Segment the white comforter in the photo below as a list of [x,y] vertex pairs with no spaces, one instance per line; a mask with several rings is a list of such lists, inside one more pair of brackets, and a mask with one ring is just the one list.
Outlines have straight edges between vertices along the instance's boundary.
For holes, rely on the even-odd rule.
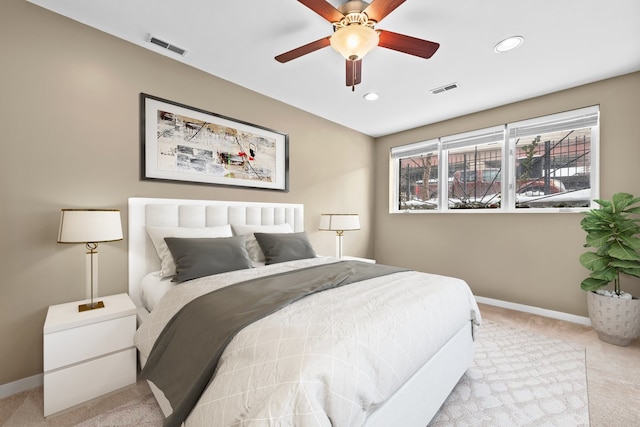
[[[357,426],[363,424],[367,416],[389,397],[450,338],[471,318],[479,325],[480,315],[474,298],[466,282],[453,278],[410,271],[381,277],[311,295],[245,328],[231,342],[220,359],[215,376],[186,421],[186,426],[247,426],[270,425],[310,426]],[[221,274],[185,282],[170,289],[137,332],[135,339],[143,365],[146,360],[155,340],[168,320],[186,303],[203,294],[227,285],[259,276],[317,264],[337,261],[332,258],[316,258]]]

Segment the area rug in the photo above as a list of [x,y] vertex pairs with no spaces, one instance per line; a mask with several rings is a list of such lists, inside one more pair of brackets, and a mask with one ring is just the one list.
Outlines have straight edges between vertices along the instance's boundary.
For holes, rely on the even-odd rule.
[[[428,427],[519,427],[523,426],[538,427],[555,426],[568,427],[589,426],[589,420],[584,347],[524,330],[485,320],[478,332],[475,344],[475,358],[472,366],[465,374]],[[162,425],[162,417],[153,397],[149,394],[75,425],[83,427],[130,426],[156,427]]]
[[429,425],[429,427],[463,427],[481,426],[494,427],[533,426],[537,427],[548,426],[576,427],[589,425],[588,401],[585,359],[585,347],[489,321],[484,321],[478,333],[475,345],[475,355],[473,365],[465,374]]

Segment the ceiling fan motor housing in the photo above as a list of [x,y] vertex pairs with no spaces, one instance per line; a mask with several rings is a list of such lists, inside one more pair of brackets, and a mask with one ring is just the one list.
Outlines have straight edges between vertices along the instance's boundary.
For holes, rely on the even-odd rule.
[[366,9],[369,5],[369,3],[363,1],[355,0],[351,0],[344,3],[338,7],[338,10],[345,15],[352,13],[360,13]]

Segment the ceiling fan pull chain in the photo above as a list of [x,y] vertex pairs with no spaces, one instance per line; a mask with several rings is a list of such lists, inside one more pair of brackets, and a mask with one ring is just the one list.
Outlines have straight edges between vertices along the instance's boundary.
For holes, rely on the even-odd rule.
[[352,86],[352,92],[355,92],[356,72],[356,62],[355,64],[356,59],[357,58],[353,57],[351,58],[350,58],[352,62],[352,68],[351,66],[352,74],[351,78]]

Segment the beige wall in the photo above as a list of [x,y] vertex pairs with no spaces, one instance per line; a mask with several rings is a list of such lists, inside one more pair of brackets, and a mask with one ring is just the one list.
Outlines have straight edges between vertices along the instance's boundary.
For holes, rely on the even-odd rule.
[[[388,213],[388,151],[391,146],[600,103],[602,115],[601,140],[601,192],[604,198],[619,190],[640,194],[638,159],[640,127],[640,72],[617,78],[378,139],[375,149],[371,138],[257,94],[59,16],[21,0],[3,0],[0,12],[0,39],[4,40],[0,78],[1,173],[0,248],[0,385],[42,372],[42,326],[48,305],[84,298],[84,249],[79,245],[56,244],[59,209],[66,207],[120,208],[124,217],[125,241],[100,245],[100,291],[103,295],[126,291],[126,199],[131,196],[197,198],[305,203],[307,230],[318,253],[334,253],[333,235],[316,231],[319,213],[335,210],[361,213],[363,231],[350,233],[344,244],[346,254],[374,257],[380,262],[465,278],[478,295],[586,316],[585,294],[577,287],[585,272],[577,262],[583,239],[578,214],[471,214],[408,215]],[[143,181],[139,180],[139,92],[146,93],[290,133],[290,193]],[[640,286],[636,281],[630,289],[639,294]]]
[[[476,295],[544,308],[587,317],[586,296],[578,285],[588,272],[579,265],[578,258],[583,251],[584,234],[578,225],[582,214],[470,213],[466,212],[435,214],[389,214],[389,148],[394,146],[588,106],[599,104],[601,115],[600,146],[600,190],[601,198],[609,198],[615,192],[624,191],[640,195],[640,72],[584,86],[462,117],[378,139],[376,148],[375,255],[379,262],[404,266],[424,271],[456,276],[466,280]],[[640,295],[640,281],[633,278],[623,278],[623,287]]]
[[[126,233],[127,198],[132,196],[216,199],[305,203],[306,228],[318,253],[334,254],[335,242],[333,234],[317,231],[320,213],[331,211],[359,212],[364,231],[351,233],[345,241],[346,254],[372,257],[373,249],[369,231],[372,226],[374,139],[209,75],[47,11],[22,0],[3,0],[0,12],[0,38],[3,42],[0,78],[1,209],[0,284],[0,385],[42,373],[42,327],[48,305],[84,299],[84,248],[80,245],[59,245],[56,241],[60,208],[84,207],[121,209]],[[139,94],[143,92],[290,134],[290,192],[165,183],[139,180]],[[123,242],[100,244],[100,294],[127,292],[126,234]]]

